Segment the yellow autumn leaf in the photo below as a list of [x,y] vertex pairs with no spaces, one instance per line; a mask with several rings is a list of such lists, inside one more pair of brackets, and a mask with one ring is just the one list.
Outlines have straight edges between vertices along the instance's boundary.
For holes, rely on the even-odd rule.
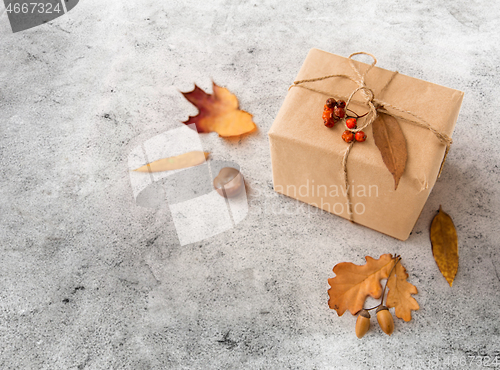
[[430,230],[430,237],[432,245],[432,250],[434,258],[441,272],[451,287],[457,272],[459,264],[458,247],[458,241],[456,229],[450,216],[442,210],[440,205],[438,214],[433,219]]

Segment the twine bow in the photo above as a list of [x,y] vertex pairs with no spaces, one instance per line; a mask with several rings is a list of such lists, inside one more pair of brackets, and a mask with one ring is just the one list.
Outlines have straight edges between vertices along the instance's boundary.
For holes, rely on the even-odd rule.
[[[389,115],[397,119],[403,120],[420,127],[427,129],[433,133],[440,142],[446,146],[446,150],[439,170],[438,177],[440,176],[447,156],[453,140],[447,135],[433,128],[425,119],[410,111],[395,106],[389,103],[376,98],[374,92],[366,86],[365,78],[368,73],[376,64],[377,60],[372,54],[364,52],[357,52],[352,54],[348,57],[350,65],[356,77],[343,74],[336,74],[315,78],[296,81],[291,85],[289,89],[296,86],[328,96],[332,96],[332,94],[304,85],[304,83],[324,80],[337,77],[346,78],[356,83],[358,87],[348,96],[346,103],[346,110],[355,95],[360,91],[364,98],[364,103],[368,106],[369,110],[365,122],[361,127],[349,130],[353,132],[358,132],[363,130],[374,122],[379,112]],[[348,190],[348,183],[347,160],[350,152],[355,142],[354,140],[349,145],[344,154],[342,160],[342,169],[347,198],[349,220],[353,222],[353,216],[351,200]],[[358,55],[369,55],[374,60],[370,65],[362,74],[354,63],[352,57]],[[391,77],[381,90],[379,94],[381,96],[398,73],[396,70]],[[398,114],[399,113],[405,114],[414,118],[409,119]]]

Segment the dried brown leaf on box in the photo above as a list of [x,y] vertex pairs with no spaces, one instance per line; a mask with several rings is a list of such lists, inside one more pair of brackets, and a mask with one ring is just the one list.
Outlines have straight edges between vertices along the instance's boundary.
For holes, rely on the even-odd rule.
[[390,308],[395,307],[395,313],[397,317],[407,321],[411,321],[411,311],[420,309],[416,300],[412,296],[412,294],[417,294],[418,292],[417,288],[407,281],[408,275],[404,267],[400,261],[395,267],[387,282],[387,287],[389,290],[386,301],[386,305]]
[[397,188],[401,177],[405,170],[407,159],[407,150],[406,141],[397,119],[387,114],[379,113],[372,126],[374,141],[380,152],[385,165],[393,176],[395,184],[395,191]]
[[441,205],[438,212],[431,223],[430,236],[432,247],[433,256],[441,272],[451,287],[457,272],[459,264],[458,247],[458,239],[456,230],[453,222],[450,216],[442,210]]
[[203,133],[216,132],[223,137],[228,137],[242,135],[256,130],[258,128],[253,121],[250,113],[239,109],[239,105],[237,97],[228,90],[213,83],[213,94],[207,94],[196,85],[193,91],[186,93],[182,93],[185,98],[198,108],[199,112],[196,116],[190,116],[188,120],[184,122],[186,125],[195,124],[198,132]]
[[332,270],[337,276],[327,280],[331,287],[328,292],[329,296],[329,306],[337,312],[338,316],[342,316],[347,309],[354,315],[358,313],[363,307],[366,297],[370,296],[376,299],[380,298],[383,290],[379,280],[387,278],[395,262],[395,260],[391,254],[383,254],[378,260],[366,255],[366,264],[362,265],[358,265],[348,262],[343,262],[336,265]]
[[174,170],[191,167],[204,163],[207,158],[208,158],[209,154],[208,152],[196,151],[191,151],[180,155],[161,159],[147,164],[133,171],[140,172],[158,172]]

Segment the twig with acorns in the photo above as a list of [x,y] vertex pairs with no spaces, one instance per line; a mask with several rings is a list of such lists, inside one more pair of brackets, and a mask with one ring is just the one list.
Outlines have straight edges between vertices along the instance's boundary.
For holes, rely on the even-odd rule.
[[[331,287],[328,292],[329,296],[329,306],[336,311],[340,317],[347,309],[354,315],[359,314],[356,323],[356,335],[360,338],[366,334],[370,327],[370,310],[376,309],[377,320],[381,328],[386,334],[391,335],[394,329],[394,321],[388,308],[395,308],[395,315],[405,321],[411,321],[411,311],[419,309],[419,305],[412,295],[418,293],[417,288],[407,281],[408,275],[401,262],[401,257],[384,254],[377,259],[367,256],[365,265],[360,266],[349,262],[341,262],[332,269],[336,276],[327,280]],[[377,299],[381,298],[380,304],[367,309],[363,307],[367,296]],[[380,283],[381,279],[388,279],[383,289]],[[384,300],[386,288],[388,292],[385,305]]]

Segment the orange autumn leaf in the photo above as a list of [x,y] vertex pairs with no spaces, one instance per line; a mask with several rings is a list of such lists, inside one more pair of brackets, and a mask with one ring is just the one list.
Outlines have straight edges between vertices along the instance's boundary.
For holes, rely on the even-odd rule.
[[204,163],[207,158],[208,158],[209,154],[208,152],[196,151],[191,151],[180,155],[161,159],[147,164],[132,171],[141,172],[146,172],[150,173],[155,172],[169,171],[174,170],[192,167]]
[[182,123],[187,125],[191,124],[195,124],[198,132],[202,133],[217,132],[220,136],[225,137],[237,136],[254,131],[257,127],[252,120],[252,115],[245,111],[239,109],[238,99],[227,89],[219,86],[213,83],[213,94],[207,94],[196,85],[193,91],[186,93],[182,93],[185,98],[198,108],[199,112],[196,116],[190,116],[188,120]]
[[354,315],[358,313],[363,307],[363,306],[368,295],[376,299],[380,298],[383,290],[379,281],[388,277],[395,260],[391,254],[383,254],[378,260],[366,255],[366,264],[361,266],[348,262],[343,262],[336,265],[332,270],[337,276],[327,280],[331,287],[328,291],[329,297],[329,306],[337,311],[338,316],[342,316],[347,309]]
[[399,261],[396,265],[387,282],[387,287],[389,290],[386,301],[386,306],[390,308],[395,307],[395,313],[397,317],[402,319],[407,322],[411,320],[411,311],[420,309],[419,305],[416,300],[411,295],[419,293],[416,287],[407,281],[408,275],[403,265]]

